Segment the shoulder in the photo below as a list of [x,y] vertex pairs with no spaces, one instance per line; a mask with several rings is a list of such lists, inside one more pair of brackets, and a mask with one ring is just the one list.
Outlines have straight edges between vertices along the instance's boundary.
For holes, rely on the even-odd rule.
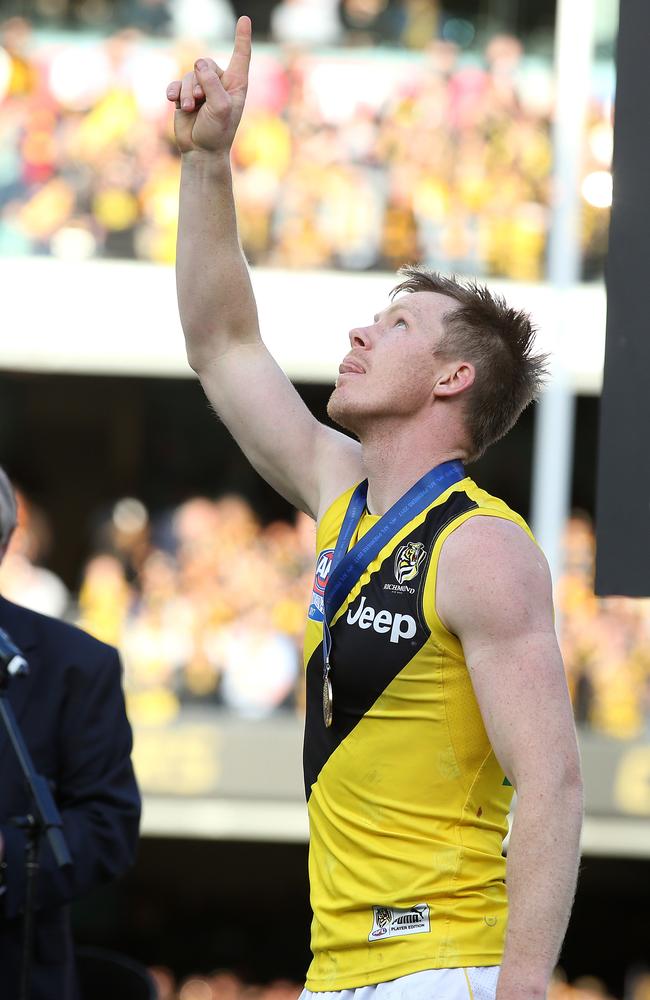
[[457,487],[458,491],[465,499],[466,503],[455,518],[449,520],[441,535],[441,562],[449,562],[452,557],[460,565],[468,560],[474,565],[480,562],[490,564],[496,572],[507,569],[501,556],[505,555],[532,560],[544,565],[546,561],[526,521],[504,501],[481,488],[468,476]]
[[449,559],[450,555],[461,561],[471,560],[473,564],[486,563],[493,565],[495,569],[510,569],[515,571],[520,563],[534,563],[541,567],[546,565],[545,557],[522,520],[518,516],[507,518],[494,511],[479,508],[464,520],[446,537],[443,551]]
[[460,525],[446,538],[441,552],[436,600],[439,615],[452,632],[459,635],[467,628],[490,622],[493,628],[508,629],[520,623],[552,619],[552,592],[550,572],[544,555],[523,523],[479,511]]
[[21,649],[38,648],[39,654],[44,658],[50,657],[54,660],[78,666],[82,669],[86,667],[95,671],[102,667],[107,670],[120,670],[119,657],[115,648],[95,638],[76,626],[34,611],[0,598],[0,627],[6,630],[12,639]]

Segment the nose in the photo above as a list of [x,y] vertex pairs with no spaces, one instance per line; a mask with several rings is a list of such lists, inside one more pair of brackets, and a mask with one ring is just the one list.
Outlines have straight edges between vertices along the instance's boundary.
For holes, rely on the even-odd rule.
[[358,327],[351,330],[350,329],[349,336],[350,343],[352,347],[365,348],[369,346],[369,327]]

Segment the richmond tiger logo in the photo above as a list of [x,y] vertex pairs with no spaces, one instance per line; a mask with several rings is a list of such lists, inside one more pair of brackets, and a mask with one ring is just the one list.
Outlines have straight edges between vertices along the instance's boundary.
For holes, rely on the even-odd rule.
[[425,559],[427,554],[426,550],[423,544],[419,542],[407,542],[398,549],[396,554],[394,570],[396,579],[399,584],[403,584],[414,579],[417,575],[421,566]]

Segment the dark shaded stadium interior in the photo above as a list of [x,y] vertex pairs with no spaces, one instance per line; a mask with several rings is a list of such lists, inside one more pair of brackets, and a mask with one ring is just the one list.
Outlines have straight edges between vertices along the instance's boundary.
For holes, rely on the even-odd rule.
[[[143,838],[136,870],[120,884],[98,893],[76,908],[76,939],[115,947],[154,965],[166,965],[180,975],[209,971],[222,967],[234,969],[250,982],[265,982],[284,977],[302,981],[309,959],[309,924],[311,916],[307,889],[307,847],[299,844],[209,842]],[[650,915],[647,904],[647,886],[650,882],[650,861],[588,857],[583,860],[578,894],[560,962],[570,982],[585,974],[602,979],[613,996],[624,996],[626,976],[649,965]]]

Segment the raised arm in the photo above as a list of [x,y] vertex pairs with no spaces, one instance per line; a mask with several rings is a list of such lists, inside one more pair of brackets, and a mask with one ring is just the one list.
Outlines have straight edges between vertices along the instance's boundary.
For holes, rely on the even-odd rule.
[[579,838],[582,816],[582,788],[575,730],[562,661],[554,630],[550,576],[542,553],[519,527],[505,520],[477,516],[464,523],[444,544],[438,576],[437,610],[444,623],[461,641],[485,727],[498,760],[517,793],[517,806],[508,850],[507,871],[509,917],[504,954],[496,1000],[533,1000],[544,997],[566,931],[575,889],[579,859]]
[[239,242],[229,154],[244,109],[251,52],[251,22],[246,16],[238,20],[233,55],[225,72],[211,59],[198,59],[194,72],[169,85],[166,97],[175,103],[175,135],[182,157],[177,259],[178,301],[190,365],[195,370],[212,405],[257,471],[294,505],[315,517],[342,491],[362,477],[360,447],[356,442],[316,421],[268,351],[260,336],[256,305],[246,263]]

